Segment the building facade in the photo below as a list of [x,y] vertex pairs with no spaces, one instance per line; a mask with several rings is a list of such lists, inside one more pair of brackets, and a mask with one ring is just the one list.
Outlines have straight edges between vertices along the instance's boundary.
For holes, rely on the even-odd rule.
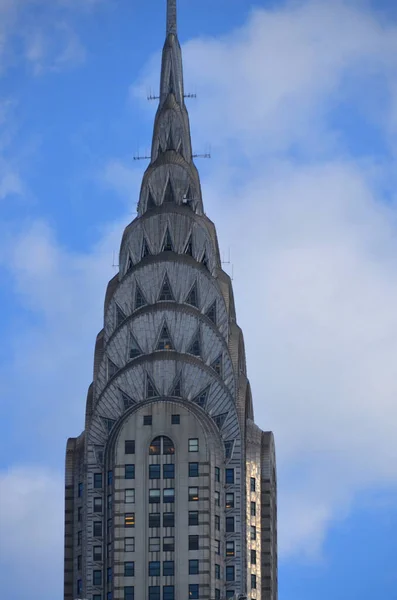
[[142,180],[137,218],[126,228],[121,243],[118,274],[109,282],[105,297],[104,326],[96,339],[93,381],[88,391],[84,432],[77,438],[68,439],[66,455],[64,600],[218,600],[243,596],[256,600],[277,600],[277,527],[275,455],[273,433],[261,431],[254,421],[252,398],[247,376],[243,336],[236,319],[231,280],[222,269],[215,227],[204,213],[199,176],[193,160],[188,116],[184,100],[181,51],[176,29],[176,0],[168,0],[166,41],[163,49],[159,103],[154,125],[151,160]]

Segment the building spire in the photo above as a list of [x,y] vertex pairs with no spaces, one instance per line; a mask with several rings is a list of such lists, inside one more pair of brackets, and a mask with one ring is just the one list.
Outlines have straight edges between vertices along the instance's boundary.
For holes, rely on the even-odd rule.
[[170,34],[177,35],[177,6],[176,4],[177,0],[167,0],[167,36]]

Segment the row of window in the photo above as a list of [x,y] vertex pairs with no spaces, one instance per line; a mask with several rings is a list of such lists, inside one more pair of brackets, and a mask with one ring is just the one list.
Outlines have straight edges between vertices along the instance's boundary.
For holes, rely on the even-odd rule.
[[[160,586],[149,586],[148,592],[149,600],[161,600]],[[174,586],[163,586],[163,600],[175,600],[175,591]],[[189,600],[196,600],[200,598],[200,590],[198,584],[193,584],[189,586]],[[134,600],[134,586],[125,586],[124,589],[123,600]],[[226,600],[232,600],[235,595],[235,590],[230,590],[226,590]],[[77,594],[82,595],[82,580],[78,580],[77,587]],[[216,588],[215,591],[215,600],[220,600],[221,596],[221,590]],[[92,597],[93,600],[102,600],[102,594],[94,594]],[[107,600],[112,600],[112,593],[108,591]],[[256,588],[256,581],[255,586]]]
[[[175,521],[173,512],[163,513],[163,527],[174,527]],[[125,513],[124,518],[124,528],[135,528],[135,513]],[[161,513],[151,513],[149,516],[149,527],[160,527]],[[235,517],[226,517],[225,522],[225,529],[226,533],[231,533],[235,532]],[[94,521],[93,526],[93,533],[94,537],[102,537],[102,521]],[[219,531],[220,529],[220,516],[215,514],[215,529]],[[112,519],[108,519],[108,533],[111,533],[113,521]],[[198,524],[198,512],[196,522],[196,516],[192,517],[192,521],[194,525]],[[78,546],[81,542],[79,535],[82,532],[78,532]],[[189,539],[194,538],[199,536],[189,536]],[[191,524],[191,518],[189,515],[189,524]]]
[[[149,561],[148,566],[148,575],[151,577],[168,576],[175,576],[175,562],[172,560],[162,561],[162,569],[160,561]],[[135,563],[132,561],[126,561],[124,564],[124,577],[131,577],[135,576]],[[189,566],[189,575],[195,575],[200,574],[200,562],[196,559],[189,560],[188,568]],[[226,581],[235,581],[235,567],[231,565],[225,567],[225,577]],[[102,570],[96,568],[93,572],[93,585],[97,586],[102,584]],[[215,563],[215,579],[221,579],[221,565]],[[107,583],[112,583],[112,570],[110,567],[107,571]],[[251,564],[256,564],[256,556],[253,563],[251,558]],[[255,578],[255,586],[256,584],[256,576]]]

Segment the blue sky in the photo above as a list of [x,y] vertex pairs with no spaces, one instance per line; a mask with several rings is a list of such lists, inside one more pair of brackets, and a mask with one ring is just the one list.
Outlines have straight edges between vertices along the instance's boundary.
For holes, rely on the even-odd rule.
[[[199,161],[206,212],[216,223],[222,252],[231,259],[238,318],[245,334],[249,374],[253,388],[256,418],[261,427],[276,432],[279,477],[280,600],[374,600],[397,600],[396,558],[397,554],[397,386],[395,372],[397,352],[397,223],[396,215],[397,105],[397,4],[389,0],[302,0],[298,2],[225,0],[179,0],[179,28],[184,57],[186,91],[197,93],[197,99],[189,101],[194,150],[201,153],[211,147],[212,159]],[[8,600],[53,600],[62,596],[63,512],[63,462],[66,437],[81,433],[87,388],[91,380],[95,335],[101,329],[105,285],[114,272],[122,230],[133,219],[145,162],[133,162],[133,155],[149,148],[155,104],[147,102],[146,95],[157,90],[165,21],[165,1],[95,0],[0,0],[0,286],[2,344],[0,348],[0,594]]]

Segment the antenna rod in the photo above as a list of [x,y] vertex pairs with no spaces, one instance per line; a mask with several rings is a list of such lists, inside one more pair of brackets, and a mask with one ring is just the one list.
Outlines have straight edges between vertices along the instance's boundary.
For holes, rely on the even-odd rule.
[[167,35],[172,34],[177,35],[177,11],[176,0],[167,0]]

